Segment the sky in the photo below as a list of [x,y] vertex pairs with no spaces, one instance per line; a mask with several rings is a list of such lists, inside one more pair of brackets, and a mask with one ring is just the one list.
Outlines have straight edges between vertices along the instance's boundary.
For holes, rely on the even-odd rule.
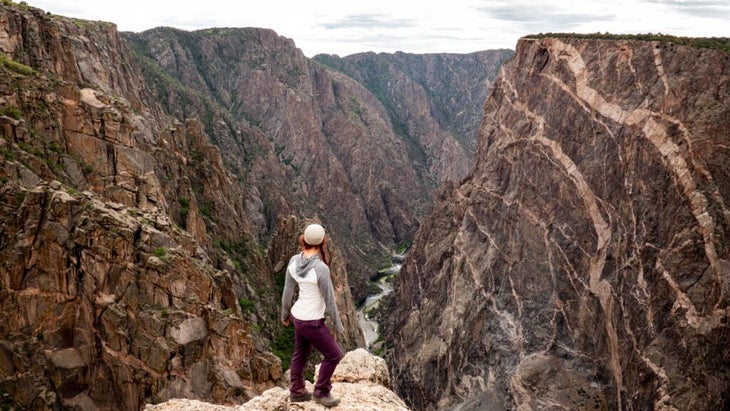
[[556,32],[629,34],[656,33],[694,37],[730,37],[730,0],[423,0],[419,1],[393,0],[194,0],[25,0],[28,4],[58,15],[115,23],[120,31],[138,32],[161,26],[190,30],[218,27],[257,27],[273,29],[277,34],[290,38],[309,57],[322,53],[344,56],[360,52],[461,53],[503,48],[514,49],[519,38],[529,34]]

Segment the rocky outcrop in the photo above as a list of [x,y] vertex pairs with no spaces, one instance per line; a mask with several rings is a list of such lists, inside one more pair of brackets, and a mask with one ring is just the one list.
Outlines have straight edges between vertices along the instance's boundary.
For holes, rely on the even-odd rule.
[[2,266],[0,273],[0,353],[2,357],[2,378],[0,386],[11,406],[35,409],[88,408],[136,410],[143,403],[179,397],[198,398],[219,402],[244,401],[281,379],[281,362],[260,343],[262,338],[243,317],[237,298],[233,291],[231,275],[212,266],[206,253],[189,234],[177,228],[169,218],[158,210],[147,211],[103,200],[89,191],[81,193],[56,181],[49,184],[41,183],[29,190],[10,182],[2,186],[3,209],[0,255]]
[[504,66],[486,106],[474,172],[463,184],[443,187],[431,216],[422,225],[403,269],[385,320],[386,342],[392,347],[390,367],[397,391],[414,409],[662,409],[726,409],[730,403],[730,355],[726,344],[730,306],[730,215],[729,202],[730,126],[730,66],[727,52],[697,49],[668,42],[550,38],[519,40],[515,58]]
[[[333,383],[332,394],[342,400],[336,409],[357,411],[366,410],[395,411],[407,411],[408,409],[400,398],[390,390],[390,382],[387,365],[383,359],[372,355],[362,348],[347,353],[338,366],[332,379]],[[195,401],[183,400],[172,400],[161,404],[145,406],[145,411],[189,410],[208,411],[242,411],[309,410],[313,411],[327,409],[313,401],[294,403],[289,402],[289,390],[277,386],[267,391],[243,405],[236,407],[227,407]],[[312,383],[307,382],[308,390],[312,391],[313,387]]]

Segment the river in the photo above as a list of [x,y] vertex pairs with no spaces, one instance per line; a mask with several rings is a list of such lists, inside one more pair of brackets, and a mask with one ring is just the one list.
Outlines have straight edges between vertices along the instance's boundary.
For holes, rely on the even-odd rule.
[[379,271],[372,282],[377,286],[378,292],[367,297],[364,303],[358,308],[356,313],[359,323],[364,335],[367,349],[371,349],[377,341],[379,337],[379,325],[374,318],[374,313],[378,308],[382,299],[393,291],[392,281],[400,272],[403,262],[405,258],[405,254],[393,254],[391,259],[392,265],[385,269]]

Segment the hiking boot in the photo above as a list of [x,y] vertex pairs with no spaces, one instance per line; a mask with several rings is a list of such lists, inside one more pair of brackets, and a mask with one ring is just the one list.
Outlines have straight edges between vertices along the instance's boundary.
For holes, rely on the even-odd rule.
[[328,408],[333,407],[339,404],[340,403],[340,399],[335,397],[330,396],[332,395],[328,395],[326,396],[321,397],[315,396],[313,397],[316,402]]
[[298,394],[290,393],[290,402],[303,402],[308,401],[312,398],[312,394],[310,392],[306,391]]

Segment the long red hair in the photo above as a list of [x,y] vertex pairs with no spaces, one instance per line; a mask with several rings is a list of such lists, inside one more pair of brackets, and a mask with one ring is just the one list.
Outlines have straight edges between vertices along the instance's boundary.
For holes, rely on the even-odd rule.
[[324,238],[322,242],[318,245],[313,245],[307,244],[304,240],[304,235],[300,235],[300,245],[304,251],[305,250],[316,249],[320,255],[320,259],[329,267],[329,258],[325,250],[326,250],[325,243],[326,245],[326,238]]

